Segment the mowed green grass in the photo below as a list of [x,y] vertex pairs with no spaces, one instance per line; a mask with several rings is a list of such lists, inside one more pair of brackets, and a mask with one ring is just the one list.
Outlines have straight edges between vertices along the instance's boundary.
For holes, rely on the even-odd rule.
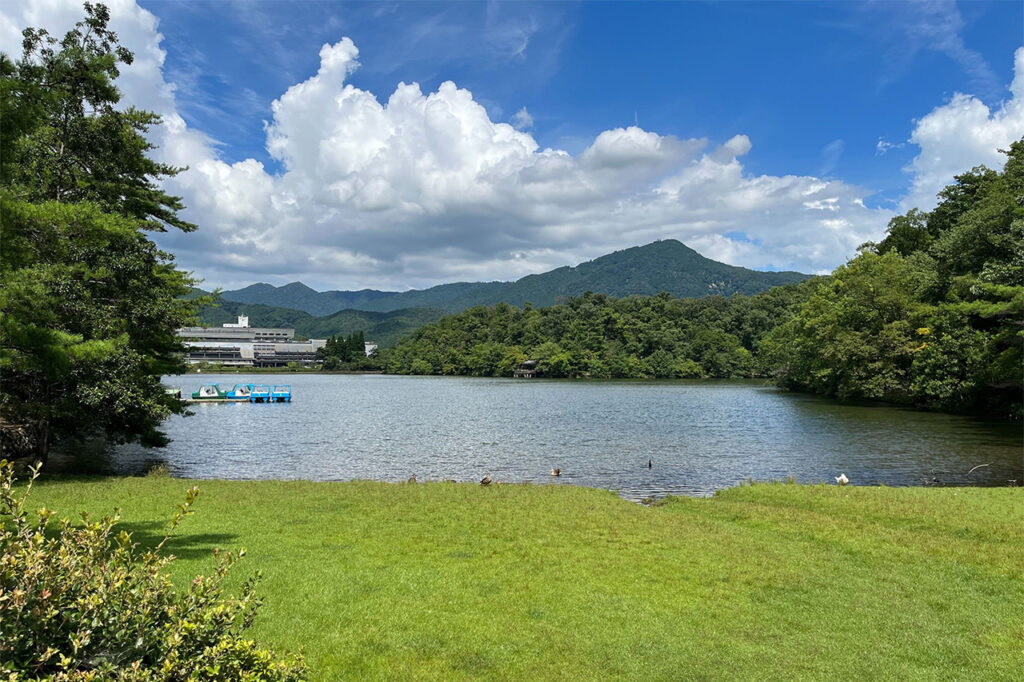
[[[1020,680],[1024,674],[1024,489],[874,488],[765,484],[729,489],[709,499],[674,498],[652,508],[633,504],[605,491],[560,485],[421,484],[199,481],[200,499],[170,548],[179,557],[172,569],[182,583],[213,566],[213,547],[248,550],[235,578],[260,570],[265,603],[252,635],[275,646],[305,653],[315,679],[905,679]],[[120,507],[124,524],[141,543],[154,543],[190,481],[167,478],[44,479],[36,485],[30,509],[44,505],[66,515],[85,509],[96,515]]]

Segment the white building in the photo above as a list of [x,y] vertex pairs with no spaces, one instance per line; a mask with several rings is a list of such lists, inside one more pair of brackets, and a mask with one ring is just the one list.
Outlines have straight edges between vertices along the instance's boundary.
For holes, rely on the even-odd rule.
[[225,328],[249,328],[249,320],[248,316],[241,316],[241,315],[237,317],[238,323],[226,323],[222,325]]
[[225,324],[221,327],[188,327],[177,330],[177,335],[186,347],[185,361],[191,365],[205,362],[236,366],[282,366],[292,362],[308,365],[314,363],[316,351],[326,345],[326,339],[313,339],[303,342],[294,342],[294,329],[250,327],[248,317],[239,315],[237,323]]

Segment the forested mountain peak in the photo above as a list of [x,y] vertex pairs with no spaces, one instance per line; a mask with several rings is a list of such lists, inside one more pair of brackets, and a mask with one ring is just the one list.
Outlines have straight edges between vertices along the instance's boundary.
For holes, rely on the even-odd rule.
[[328,315],[343,309],[385,312],[406,308],[425,307],[457,312],[476,305],[491,305],[502,302],[520,306],[528,302],[536,306],[551,305],[589,291],[615,296],[650,295],[665,291],[675,296],[694,297],[717,294],[730,295],[735,293],[754,294],[776,286],[802,281],[810,276],[795,272],[762,272],[725,264],[707,258],[677,240],[667,239],[614,252],[574,266],[564,266],[544,273],[529,275],[513,282],[463,282],[440,285],[426,289],[398,292],[371,290],[317,292],[301,282],[295,282],[279,287],[261,283],[221,294],[225,300],[298,309],[314,315]]

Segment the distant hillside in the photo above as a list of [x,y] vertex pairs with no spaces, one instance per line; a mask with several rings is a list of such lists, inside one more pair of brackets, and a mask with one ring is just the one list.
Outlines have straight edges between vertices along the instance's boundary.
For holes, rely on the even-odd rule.
[[219,326],[224,323],[235,321],[238,315],[248,315],[251,326],[279,327],[294,328],[297,336],[309,338],[324,338],[337,334],[347,335],[356,331],[364,331],[367,340],[376,342],[383,348],[392,346],[416,329],[441,318],[445,313],[439,310],[423,308],[378,312],[354,310],[343,310],[324,316],[314,316],[304,311],[259,304],[249,304],[220,300],[217,306],[204,306],[199,313],[200,320],[204,325]]
[[501,301],[520,307],[527,301],[538,307],[552,305],[567,297],[580,295],[588,291],[619,297],[634,295],[652,295],[665,291],[677,297],[698,297],[715,294],[729,296],[735,293],[752,295],[776,286],[803,281],[811,276],[795,272],[764,272],[728,265],[708,259],[676,240],[665,240],[616,252],[573,267],[566,266],[541,274],[528,276],[514,282],[457,283],[440,285],[424,290],[393,292],[371,290],[318,292],[299,282],[277,287],[263,283],[221,294],[225,300],[247,303],[258,303],[302,310],[315,315],[325,315],[344,309],[385,312],[408,308],[433,308],[457,313],[475,305],[492,305]]
[[[388,312],[405,308],[437,308],[449,311],[491,302],[492,294],[508,286],[505,282],[477,283],[458,283],[441,285],[425,290],[412,290],[405,292],[391,292],[374,290],[318,292],[299,281],[278,287],[264,283],[255,284],[238,290],[222,292],[222,298],[227,301],[275,306],[300,310],[316,315],[327,315],[343,309],[383,312]],[[460,308],[462,300],[469,302]],[[454,307],[447,306],[454,301]]]
[[274,306],[304,311],[314,315],[327,315],[345,309],[351,309],[377,311],[388,311],[411,306],[379,306],[377,302],[394,296],[396,292],[388,292],[369,290],[347,292],[339,291],[318,292],[300,282],[295,282],[279,287],[264,283],[254,284],[239,290],[222,292],[222,298],[227,301]]

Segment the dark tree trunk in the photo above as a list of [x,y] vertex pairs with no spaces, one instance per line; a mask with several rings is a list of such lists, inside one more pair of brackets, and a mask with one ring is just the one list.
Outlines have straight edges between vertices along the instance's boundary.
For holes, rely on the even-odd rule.
[[50,430],[48,422],[39,421],[36,426],[34,456],[35,460],[32,465],[40,467],[45,466],[48,459]]

